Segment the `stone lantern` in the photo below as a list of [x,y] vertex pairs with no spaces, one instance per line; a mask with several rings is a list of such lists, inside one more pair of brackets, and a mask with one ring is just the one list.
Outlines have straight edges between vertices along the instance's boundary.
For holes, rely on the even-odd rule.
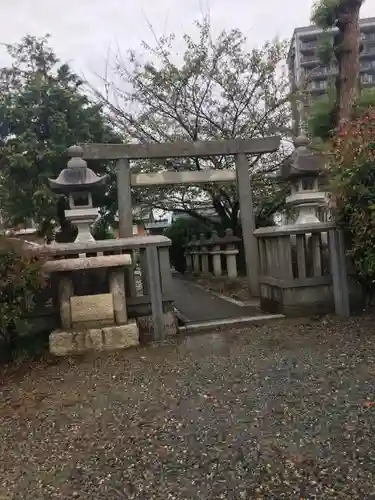
[[291,193],[286,199],[286,204],[297,211],[297,217],[295,224],[307,224],[321,222],[317,216],[319,208],[328,206],[328,196],[326,192],[320,190],[319,180],[322,176],[322,172],[324,167],[324,158],[310,149],[307,137],[297,137],[294,142],[295,149],[290,158],[285,161],[281,168],[281,178],[291,181]]
[[98,177],[87,165],[87,161],[83,160],[83,149],[79,146],[72,146],[67,150],[70,157],[66,168],[62,170],[57,179],[49,179],[51,190],[57,193],[66,195],[69,200],[69,210],[65,211],[66,219],[77,227],[78,233],[75,242],[81,242],[94,241],[90,228],[91,224],[97,219],[99,213],[98,209],[93,207],[92,194],[96,190],[103,188],[107,180],[107,176]]

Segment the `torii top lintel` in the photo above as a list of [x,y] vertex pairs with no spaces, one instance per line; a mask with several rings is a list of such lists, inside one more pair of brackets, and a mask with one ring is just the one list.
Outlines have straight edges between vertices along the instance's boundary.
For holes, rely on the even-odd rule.
[[263,138],[222,140],[189,142],[179,141],[168,143],[124,144],[81,144],[84,151],[84,158],[88,160],[112,160],[124,158],[131,159],[146,159],[188,157],[202,157],[232,155],[242,154],[255,155],[278,151],[282,139],[278,136],[271,136]]

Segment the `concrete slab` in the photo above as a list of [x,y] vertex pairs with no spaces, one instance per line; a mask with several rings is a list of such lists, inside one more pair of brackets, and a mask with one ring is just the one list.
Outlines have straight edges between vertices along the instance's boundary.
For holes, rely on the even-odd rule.
[[259,308],[255,306],[242,306],[226,300],[217,295],[183,279],[182,275],[174,274],[172,281],[172,291],[175,301],[175,306],[187,324],[195,322],[202,322],[244,317],[258,316],[261,314]]

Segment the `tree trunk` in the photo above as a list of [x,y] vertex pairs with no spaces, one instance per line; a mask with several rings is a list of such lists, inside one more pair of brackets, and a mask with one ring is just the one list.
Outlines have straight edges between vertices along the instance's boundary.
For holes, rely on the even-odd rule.
[[339,31],[335,38],[335,54],[338,62],[339,70],[339,75],[337,83],[337,95],[338,113],[337,120],[339,125],[351,119],[353,106],[355,105],[359,95],[359,73],[360,67],[359,63],[360,43],[359,11],[364,0],[344,0],[339,8],[337,26]]

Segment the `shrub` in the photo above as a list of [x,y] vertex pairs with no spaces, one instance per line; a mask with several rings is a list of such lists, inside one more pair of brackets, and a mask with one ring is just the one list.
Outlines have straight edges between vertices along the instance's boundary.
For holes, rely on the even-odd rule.
[[342,126],[332,145],[331,158],[329,167],[332,175],[332,191],[335,197],[337,221],[345,231],[349,245],[349,254],[352,258],[356,268],[360,282],[371,296],[375,281],[375,108],[371,108],[364,116]]
[[114,232],[110,229],[109,225],[106,220],[102,217],[97,221],[94,224],[92,228],[92,234],[94,238],[96,241],[101,240],[115,239],[115,237]]
[[0,341],[5,342],[10,350],[14,347],[21,329],[23,327],[26,313],[32,310],[36,293],[43,287],[45,282],[42,267],[44,257],[27,247],[22,241],[1,236],[0,239]]

